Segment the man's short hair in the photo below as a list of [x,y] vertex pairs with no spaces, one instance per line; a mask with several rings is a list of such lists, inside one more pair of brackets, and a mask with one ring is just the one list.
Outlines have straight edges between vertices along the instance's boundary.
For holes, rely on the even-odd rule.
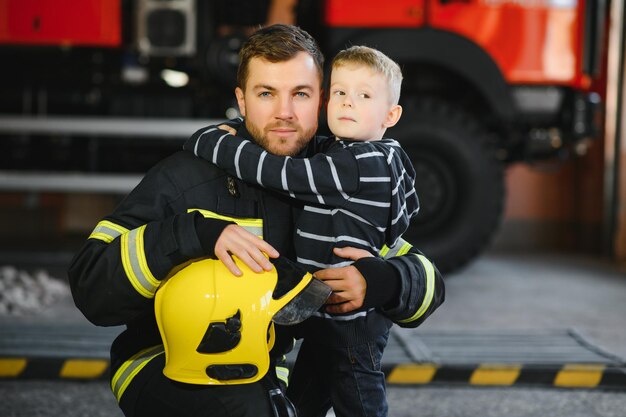
[[391,104],[398,104],[403,76],[399,65],[382,52],[378,50],[365,46],[353,46],[339,52],[334,58],[332,62],[332,69],[347,65],[362,65],[369,68],[374,71],[383,75],[387,81],[389,93],[389,97]]
[[293,58],[300,52],[306,52],[313,58],[319,73],[320,81],[320,86],[323,79],[323,71],[324,57],[316,41],[310,34],[298,27],[290,25],[278,24],[263,28],[252,34],[242,47],[239,53],[240,61],[237,74],[237,82],[239,87],[244,90],[248,76],[249,62],[254,58],[261,58],[267,61],[274,63],[287,61]]

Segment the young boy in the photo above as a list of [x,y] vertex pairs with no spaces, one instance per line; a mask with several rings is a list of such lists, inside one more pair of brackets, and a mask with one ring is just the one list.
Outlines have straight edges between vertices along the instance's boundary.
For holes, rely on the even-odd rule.
[[[408,157],[395,140],[382,138],[386,129],[396,125],[403,109],[398,105],[402,76],[399,66],[380,51],[362,46],[354,46],[339,53],[333,60],[327,111],[328,124],[335,137],[322,142],[324,153],[318,153],[309,158],[295,158],[270,154],[257,145],[213,127],[196,132],[184,147],[241,179],[281,192],[306,203],[296,225],[295,248],[298,261],[311,271],[351,264],[333,252],[334,248],[352,246],[364,249],[377,256],[395,245],[420,207],[414,187],[415,172]],[[303,398],[291,398],[296,405],[323,402],[329,398],[337,416],[383,416],[387,414],[384,376],[379,366],[391,323],[376,308],[385,307],[396,288],[376,288],[368,287],[362,308],[346,314],[330,314],[319,312],[300,327],[298,334],[305,338],[299,354],[305,351],[309,357],[304,365],[299,357],[293,377],[297,380],[299,371],[313,381],[295,381],[291,384],[311,384],[297,394]],[[296,91],[288,104],[281,104],[271,90],[260,87],[255,97],[266,101],[275,114],[268,128],[280,137],[280,129],[287,131],[294,128],[289,109],[307,91]],[[240,108],[245,108],[241,95],[236,91]],[[339,311],[331,306],[326,311]]]

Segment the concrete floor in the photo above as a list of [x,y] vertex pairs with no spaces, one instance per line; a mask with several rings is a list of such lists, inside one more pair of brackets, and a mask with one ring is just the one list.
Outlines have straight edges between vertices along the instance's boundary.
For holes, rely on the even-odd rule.
[[574,328],[589,341],[622,358],[626,358],[626,269],[606,260],[572,254],[491,253],[487,254],[464,270],[446,276],[446,303],[420,328],[426,330],[529,330]]

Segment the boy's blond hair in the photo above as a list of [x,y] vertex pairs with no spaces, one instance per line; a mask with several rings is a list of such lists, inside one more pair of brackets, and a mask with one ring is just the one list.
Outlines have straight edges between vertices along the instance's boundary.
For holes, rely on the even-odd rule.
[[333,69],[339,67],[352,64],[363,65],[382,75],[386,78],[388,86],[390,103],[394,105],[398,104],[400,95],[402,79],[403,79],[401,70],[398,64],[380,51],[366,46],[353,46],[339,52],[334,58],[331,66]]

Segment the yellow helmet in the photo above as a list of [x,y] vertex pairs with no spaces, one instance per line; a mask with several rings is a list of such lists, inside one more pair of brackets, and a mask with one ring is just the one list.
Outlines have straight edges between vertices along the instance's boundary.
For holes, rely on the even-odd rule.
[[190,384],[215,385],[251,383],[257,381],[265,375],[269,367],[269,353],[274,342],[274,330],[272,320],[279,324],[295,324],[301,322],[322,306],[332,291],[328,286],[291,262],[280,258],[273,261],[275,267],[271,272],[255,273],[239,260],[234,259],[243,274],[239,277],[232,275],[221,261],[208,259],[195,262],[182,269],[162,284],[155,295],[155,311],[156,319],[165,348],[166,364],[163,372],[170,379]]

